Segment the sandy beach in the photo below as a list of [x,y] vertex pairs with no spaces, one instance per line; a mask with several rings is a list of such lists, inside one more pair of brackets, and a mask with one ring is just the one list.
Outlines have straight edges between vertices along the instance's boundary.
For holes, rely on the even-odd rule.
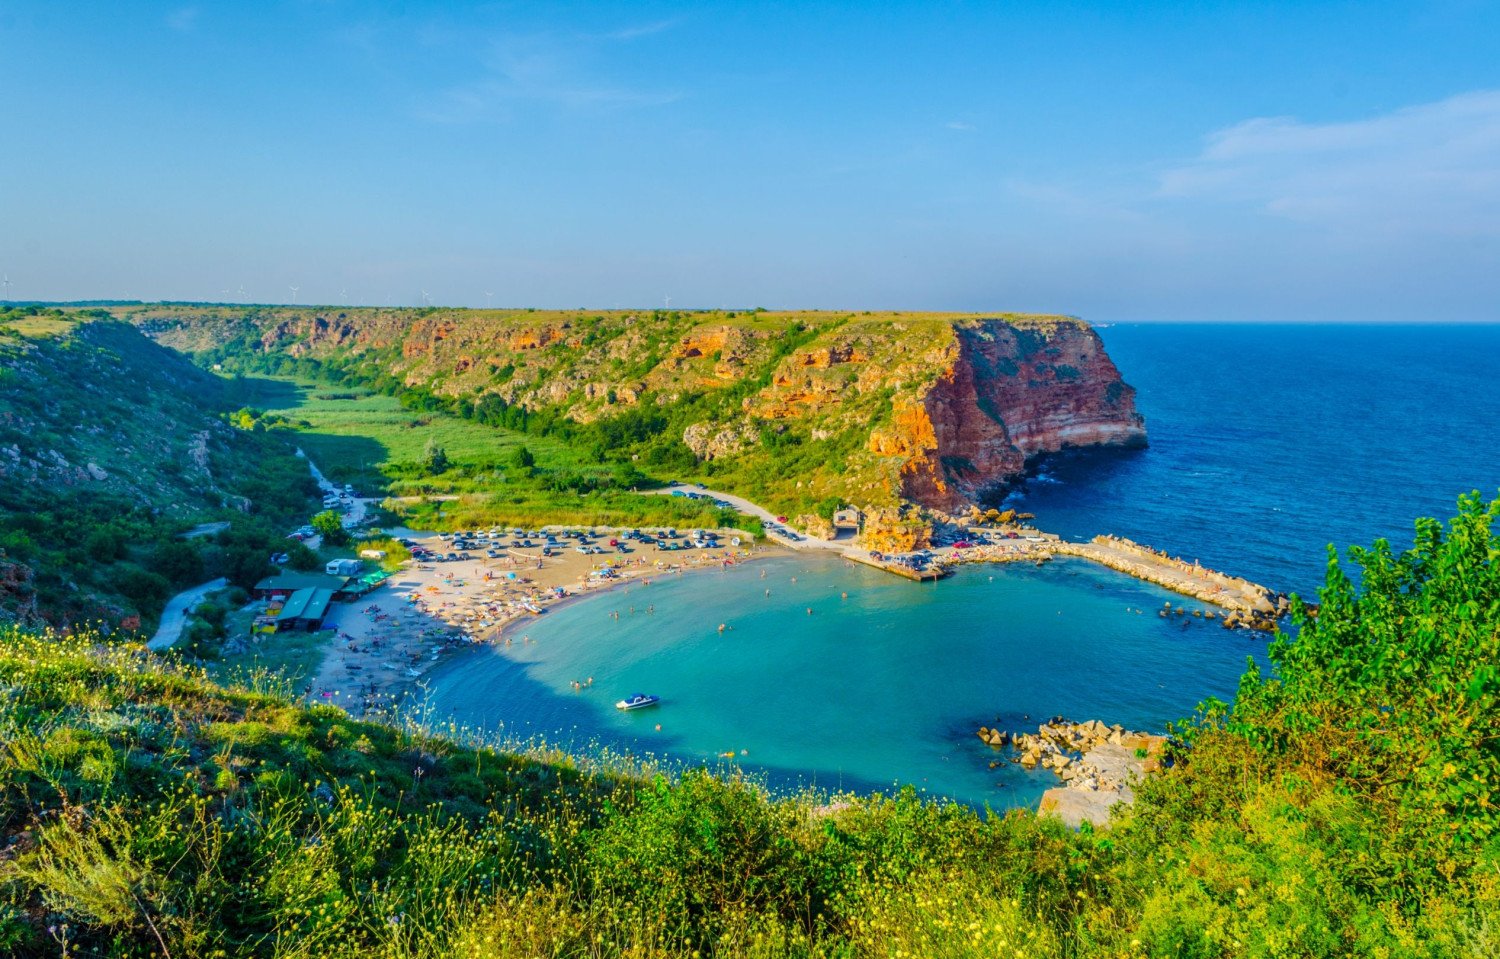
[[[632,552],[585,555],[567,545],[550,557],[541,557],[541,549],[509,549],[499,559],[480,556],[468,561],[408,563],[377,590],[356,602],[335,604],[324,622],[334,631],[319,672],[304,691],[310,701],[337,704],[356,716],[384,712],[400,704],[428,671],[447,654],[479,642],[502,644],[525,641],[524,626],[563,604],[612,589],[647,589],[656,578],[721,567],[783,553],[778,546],[762,544],[672,551],[631,543]],[[436,534],[393,527],[388,535],[408,539],[445,553],[449,545]],[[595,530],[607,542],[612,532]],[[723,530],[725,538],[743,534]]]

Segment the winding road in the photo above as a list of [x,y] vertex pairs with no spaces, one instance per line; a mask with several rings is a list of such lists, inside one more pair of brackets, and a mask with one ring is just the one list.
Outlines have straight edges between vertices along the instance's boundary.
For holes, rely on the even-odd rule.
[[158,630],[146,645],[153,650],[163,650],[171,647],[177,642],[185,625],[187,616],[195,608],[210,594],[227,586],[227,580],[221,577],[178,594],[170,599],[163,612]]
[[761,520],[768,525],[765,531],[767,538],[781,545],[797,550],[818,549],[831,550],[845,555],[856,554],[867,557],[869,553],[848,543],[837,542],[798,533],[799,539],[793,540],[773,531],[770,526],[785,529],[786,525],[767,509],[736,495],[697,486],[675,487],[640,491],[651,495],[672,495],[677,492],[687,493],[692,492],[709,499],[723,501],[738,511]]

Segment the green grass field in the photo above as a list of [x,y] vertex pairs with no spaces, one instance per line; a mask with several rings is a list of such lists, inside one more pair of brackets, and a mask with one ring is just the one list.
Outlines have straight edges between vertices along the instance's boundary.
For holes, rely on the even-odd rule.
[[74,320],[48,315],[37,315],[35,316],[14,316],[1,321],[3,325],[15,331],[25,338],[55,337],[71,331],[77,324]]
[[493,467],[507,462],[518,446],[524,446],[549,467],[589,469],[580,454],[566,445],[546,437],[530,436],[445,415],[416,412],[404,408],[396,398],[357,387],[336,387],[284,378],[249,377],[233,380],[237,402],[308,424],[299,429],[298,444],[330,478],[371,490],[389,491],[390,478],[381,468],[422,462],[430,442],[442,447],[453,461],[472,467]]
[[[281,377],[253,376],[231,380],[233,403],[284,418],[295,426],[293,440],[332,481],[353,484],[364,495],[389,495],[388,505],[402,522],[426,529],[464,528],[490,524],[721,527],[735,522],[711,506],[672,498],[642,496],[615,487],[584,491],[558,487],[558,477],[608,479],[613,469],[560,440],[481,424],[444,413],[407,410],[396,398],[354,386],[334,386]],[[454,466],[438,475],[428,475],[423,469],[430,443],[442,448]],[[524,446],[536,459],[536,469],[517,470],[511,463],[517,449]]]

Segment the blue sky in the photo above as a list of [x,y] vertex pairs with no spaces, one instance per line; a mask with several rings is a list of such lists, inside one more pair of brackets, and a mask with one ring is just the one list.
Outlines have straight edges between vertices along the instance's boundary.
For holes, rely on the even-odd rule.
[[1500,4],[1483,2],[1234,4],[1020,3],[679,4],[369,3],[316,0],[178,3],[0,2],[0,264],[13,298],[240,299],[334,303],[446,304],[550,307],[671,305],[1057,311],[1105,322],[1159,320],[1500,320]]

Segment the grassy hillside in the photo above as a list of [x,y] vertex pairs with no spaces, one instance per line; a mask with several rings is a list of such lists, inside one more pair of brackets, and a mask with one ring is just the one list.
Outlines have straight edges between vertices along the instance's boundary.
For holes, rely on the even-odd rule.
[[1273,644],[1274,677],[1248,672],[1234,708],[1212,703],[1178,729],[1173,766],[1142,785],[1137,803],[1106,831],[1071,832],[1022,811],[994,817],[905,795],[818,807],[810,797],[774,799],[746,780],[691,773],[669,780],[623,766],[468,747],[438,736],[353,721],[335,708],[303,706],[273,687],[224,687],[130,647],[11,631],[0,638],[0,836],[0,947],[7,955],[134,956],[918,956],[1426,957],[1494,955],[1500,923],[1500,569],[1499,506],[1474,497],[1448,527],[1422,520],[1414,549],[1399,556],[1382,544],[1351,552],[1361,587],[1333,564],[1317,618],[1296,607],[1297,640]]
[[[70,313],[29,308],[0,313],[0,616],[63,624],[94,621],[150,626],[170,592],[222,573],[239,582],[253,581],[290,518],[305,516],[314,490],[306,467],[282,441],[262,431],[235,429],[221,415],[226,399],[221,381],[100,311]],[[199,522],[228,521],[231,527],[216,538],[188,541],[177,536]]]
[[[1023,361],[988,365],[976,374],[1058,394],[1088,387],[1075,364],[1098,343],[1085,323],[1060,316],[730,311],[599,312],[192,307],[164,306],[116,307],[116,314],[205,365],[246,374],[292,376],[332,386],[359,386],[399,398],[406,410],[450,414],[531,438],[542,466],[599,471],[618,466],[655,479],[692,479],[748,495],[783,513],[828,515],[842,501],[880,508],[899,506],[911,461],[934,443],[924,404],[936,384],[971,378],[960,370],[962,330],[987,343],[1002,335]],[[935,471],[963,470],[962,455],[927,464]],[[1129,405],[1130,390],[1117,383],[1107,403]],[[982,415],[1003,435],[1000,412],[991,407]],[[1119,379],[1105,359],[1106,375]]]

